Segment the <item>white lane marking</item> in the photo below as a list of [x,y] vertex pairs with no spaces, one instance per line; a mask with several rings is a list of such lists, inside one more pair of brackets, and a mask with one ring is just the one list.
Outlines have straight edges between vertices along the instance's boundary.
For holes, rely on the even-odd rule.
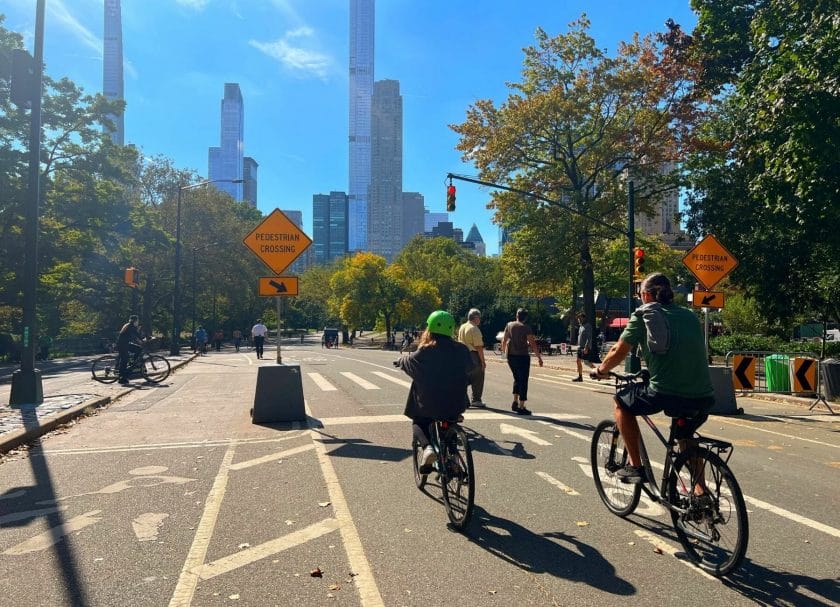
[[81,448],[48,450],[40,451],[30,454],[30,457],[37,457],[45,455],[60,455],[93,454],[117,452],[190,448],[198,448],[222,446],[226,446],[235,442],[242,445],[248,445],[266,443],[282,442],[295,439],[305,435],[305,431],[277,438],[247,439],[232,439],[208,440],[179,443],[166,443],[135,445],[126,445],[102,448]]
[[[737,423],[727,418],[721,417],[716,417],[715,421],[723,422],[728,424],[746,428],[791,439],[803,441],[830,447],[837,449],[840,449],[840,444],[834,444],[796,436],[777,432],[744,424]],[[768,418],[772,420],[776,418]]]
[[315,383],[322,391],[337,391],[337,388],[334,386],[325,378],[319,373],[312,372],[307,374]]
[[664,553],[675,557],[681,563],[705,577],[713,581],[721,581],[710,574],[704,571],[689,561],[679,557],[677,548],[674,547],[660,538],[644,530],[637,529],[633,531],[637,536],[647,541]]
[[[36,518],[50,514],[67,510],[68,506],[61,506],[59,507],[45,508],[27,511],[17,512],[1,516],[0,517],[0,526],[10,523],[31,518]],[[52,500],[50,503],[54,503]]]
[[603,388],[605,386],[595,386],[591,387],[577,383],[570,383],[570,381],[563,381],[552,379],[537,375],[532,375],[531,378],[542,382],[560,385],[574,389],[590,391],[600,393],[612,393]]
[[78,531],[94,524],[101,520],[101,510],[93,510],[68,520],[65,522],[4,551],[3,554],[13,556],[17,556],[46,549],[62,540],[65,536]]
[[198,526],[196,533],[169,604],[170,607],[190,607],[199,579],[193,570],[201,566],[204,562],[225,493],[229,474],[229,470],[236,448],[236,442],[229,446],[224,455],[217,475],[205,503],[205,508]]
[[744,500],[748,503],[754,506],[768,511],[811,528],[833,536],[840,538],[840,530],[781,508],[746,495],[744,495]]
[[254,365],[254,361],[246,354],[240,352],[239,354],[244,358],[247,360],[249,365]]
[[378,386],[366,380],[351,372],[341,372],[341,374],[355,383],[361,387],[366,390],[376,390],[380,389]]
[[331,518],[314,524],[300,530],[276,539],[268,541],[198,567],[193,571],[201,581],[205,581],[299,545],[334,531],[339,528],[339,521]]
[[514,435],[525,439],[541,446],[551,446],[552,443],[538,437],[536,432],[532,430],[529,430],[503,423],[499,425],[502,435]]
[[138,540],[142,542],[147,541],[153,541],[158,539],[159,529],[162,525],[165,519],[170,515],[166,513],[144,513],[135,518],[132,522],[132,528]]
[[293,456],[293,455],[314,449],[314,444],[308,444],[253,459],[233,464],[228,468],[231,470],[240,470],[261,464],[266,463]]
[[407,388],[410,388],[411,382],[401,379],[385,372],[378,371],[374,371],[373,374],[377,376]]
[[[340,531],[351,571],[355,573],[354,582],[359,592],[361,607],[384,607],[384,603],[373,575],[371,566],[365,555],[364,549],[357,529],[354,523],[336,473],[328,454],[326,447],[315,430],[311,428],[310,433],[315,446],[316,452],[329,495],[335,518],[340,522]],[[311,425],[311,411],[307,403],[305,403]]]
[[580,493],[544,472],[537,471],[536,474],[544,480],[548,482],[558,488],[565,493],[569,495],[576,496],[580,495]]
[[576,438],[589,442],[591,441],[591,437],[564,427],[551,424],[550,426],[552,429],[560,431],[565,433]]

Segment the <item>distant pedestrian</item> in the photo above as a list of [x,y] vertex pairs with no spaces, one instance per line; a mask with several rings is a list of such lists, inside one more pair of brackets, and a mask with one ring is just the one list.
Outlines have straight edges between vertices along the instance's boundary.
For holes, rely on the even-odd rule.
[[235,329],[232,334],[233,341],[235,348],[236,352],[239,352],[242,339],[242,333],[239,329]]
[[200,324],[195,333],[194,338],[195,348],[197,352],[201,355],[206,354],[207,349],[207,345],[209,337],[206,330]]
[[483,337],[479,325],[481,321],[481,314],[478,309],[474,308],[469,310],[466,322],[459,327],[458,334],[458,341],[468,347],[473,365],[470,375],[471,397],[470,406],[478,408],[485,408],[482,398],[485,376],[486,362],[484,356],[484,346]]
[[543,367],[543,361],[532,330],[526,322],[528,317],[528,311],[520,307],[516,313],[516,320],[508,323],[505,328],[501,345],[502,351],[506,353],[508,364],[513,376],[513,401],[511,407],[514,412],[519,415],[532,415],[526,406],[530,366],[529,348],[533,351],[538,360],[539,366]]
[[49,352],[53,342],[52,338],[48,335],[42,335],[39,340],[40,360],[49,360]]
[[223,331],[220,329],[215,329],[213,336],[214,349],[218,352],[221,350],[221,346],[223,339]]
[[129,361],[130,357],[135,356],[142,351],[142,336],[139,329],[139,319],[137,315],[131,315],[127,323],[123,325],[119,332],[117,340],[119,379],[120,384],[129,384]]
[[576,382],[582,382],[582,363],[584,360],[590,368],[594,368],[595,363],[601,363],[593,335],[592,325],[587,322],[587,317],[585,313],[579,313],[577,316],[579,326],[577,358],[576,361],[578,376],[571,381]]
[[268,329],[263,323],[262,319],[258,319],[256,324],[252,327],[251,332],[255,349],[259,360],[263,358],[263,351],[265,336],[267,335]]

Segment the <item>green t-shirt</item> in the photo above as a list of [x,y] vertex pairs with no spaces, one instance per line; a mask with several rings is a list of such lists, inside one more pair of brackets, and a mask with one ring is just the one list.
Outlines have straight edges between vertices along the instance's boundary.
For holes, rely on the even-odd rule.
[[651,389],[657,393],[680,396],[686,398],[699,398],[713,396],[713,389],[709,372],[704,336],[698,320],[693,312],[685,308],[672,304],[661,306],[670,328],[670,343],[667,352],[663,354],[651,354],[648,348],[645,324],[641,317],[633,314],[620,338],[633,346],[640,345],[643,357],[651,374]]

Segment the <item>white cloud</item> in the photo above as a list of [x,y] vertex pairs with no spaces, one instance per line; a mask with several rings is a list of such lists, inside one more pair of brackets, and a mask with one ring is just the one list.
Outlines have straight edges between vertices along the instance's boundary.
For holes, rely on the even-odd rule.
[[181,6],[198,11],[205,8],[209,2],[209,0],[176,0],[176,3]]
[[254,40],[249,41],[250,45],[278,61],[287,68],[294,72],[305,75],[309,75],[321,78],[326,77],[333,62],[330,56],[315,50],[290,44],[289,40],[313,37],[313,29],[306,27],[300,27],[285,34],[282,38],[272,42],[262,42]]
[[102,57],[103,42],[75,18],[65,4],[63,0],[52,0],[48,4],[51,15],[56,18],[60,25],[69,31],[84,44],[97,52],[98,56]]

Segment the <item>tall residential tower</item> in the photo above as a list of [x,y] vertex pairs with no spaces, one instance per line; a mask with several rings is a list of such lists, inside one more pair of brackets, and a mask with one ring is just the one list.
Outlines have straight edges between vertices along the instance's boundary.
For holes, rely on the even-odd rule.
[[[224,96],[221,102],[221,130],[220,147],[209,147],[209,166],[208,175],[210,180],[244,180],[244,105],[242,95],[238,83],[226,83],[224,89]],[[219,189],[228,193],[237,201],[242,201],[244,192],[243,183],[219,183],[215,184]]]
[[[123,54],[120,0],[104,0],[104,34],[103,63],[103,94],[109,101],[124,100]],[[118,115],[109,115],[115,126],[110,135],[113,142],[119,145],[124,145],[124,113],[122,112]]]
[[402,176],[403,142],[403,108],[398,81],[394,80],[375,81],[372,99],[371,126],[371,182],[368,192],[368,249],[391,262],[404,245],[403,234]]
[[350,250],[365,250],[368,246],[368,190],[371,180],[371,104],[374,76],[374,44],[375,4],[374,0],[350,0],[349,100],[349,202],[348,233]]

